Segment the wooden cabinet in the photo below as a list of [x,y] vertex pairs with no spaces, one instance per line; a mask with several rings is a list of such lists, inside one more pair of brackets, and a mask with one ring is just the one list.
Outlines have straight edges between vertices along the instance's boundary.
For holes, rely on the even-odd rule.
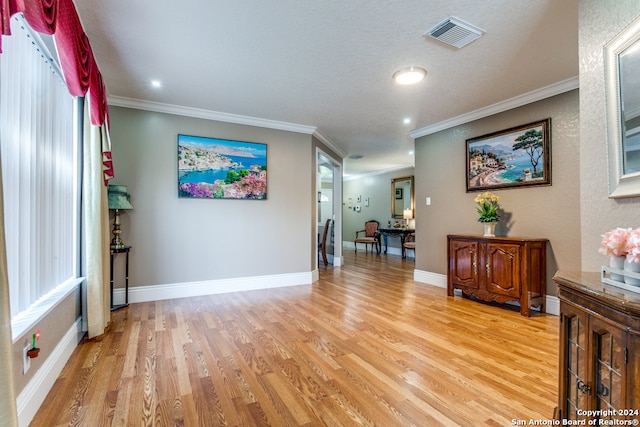
[[[640,418],[640,384],[637,380],[640,373],[640,295],[601,282],[600,273],[558,272],[553,279],[558,285],[558,296],[560,303],[559,395],[557,417],[561,419],[578,420],[619,420]],[[596,425],[609,425],[605,421]],[[630,409],[630,413],[619,412]]]
[[464,294],[485,301],[495,301],[501,303],[516,301],[520,304],[520,313],[525,316],[530,316],[531,307],[539,307],[542,313],[545,309],[546,287],[546,239],[534,239],[448,235],[448,296],[454,296],[454,289],[460,289]]

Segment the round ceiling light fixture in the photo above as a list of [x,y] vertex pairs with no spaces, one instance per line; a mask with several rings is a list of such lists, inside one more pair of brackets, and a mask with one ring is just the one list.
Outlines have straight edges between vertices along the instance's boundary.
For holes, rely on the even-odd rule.
[[425,69],[418,67],[408,67],[396,71],[393,75],[393,79],[397,84],[404,85],[409,85],[417,83],[424,79],[426,76],[427,72]]

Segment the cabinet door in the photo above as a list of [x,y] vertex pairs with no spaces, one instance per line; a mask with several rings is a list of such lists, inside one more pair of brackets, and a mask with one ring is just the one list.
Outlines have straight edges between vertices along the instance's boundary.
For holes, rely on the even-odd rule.
[[486,271],[486,290],[495,294],[519,298],[520,297],[521,287],[520,264],[520,245],[497,243],[487,243],[483,255],[483,264]]
[[564,399],[560,403],[563,418],[575,420],[584,418],[577,415],[578,410],[586,411],[589,407],[590,386],[588,378],[589,373],[588,340],[589,336],[588,327],[588,315],[584,312],[562,303],[561,310],[562,321],[561,340],[561,346],[563,359],[560,383],[560,395]]
[[450,270],[451,280],[454,285],[460,285],[472,288],[478,289],[479,285],[478,280],[478,242],[461,241],[457,240],[450,241]]
[[[594,388],[595,410],[602,410],[604,414],[608,414],[610,410],[615,410],[628,407],[626,403],[625,383],[626,375],[626,332],[592,316],[590,320],[590,329],[592,333],[592,347],[594,367]],[[609,416],[601,418],[611,419],[616,417]]]

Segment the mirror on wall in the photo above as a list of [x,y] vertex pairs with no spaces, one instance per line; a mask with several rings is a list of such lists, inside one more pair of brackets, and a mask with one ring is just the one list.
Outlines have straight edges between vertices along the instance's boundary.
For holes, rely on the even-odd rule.
[[614,198],[640,196],[640,16],[605,46],[607,124],[607,134],[609,154],[609,197]]
[[414,176],[409,176],[407,177],[396,178],[391,180],[391,208],[392,218],[403,218],[403,213],[405,209],[411,209],[413,218],[414,200]]

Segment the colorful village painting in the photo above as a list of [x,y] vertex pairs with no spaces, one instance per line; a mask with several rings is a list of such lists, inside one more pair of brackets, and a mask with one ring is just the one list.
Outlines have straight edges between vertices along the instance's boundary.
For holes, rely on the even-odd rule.
[[267,144],[183,135],[178,135],[178,187],[179,197],[214,199],[244,199],[263,200],[267,198]]
[[532,185],[550,185],[550,149],[549,134],[550,118],[543,121],[467,140],[467,191],[477,191],[495,188]]

